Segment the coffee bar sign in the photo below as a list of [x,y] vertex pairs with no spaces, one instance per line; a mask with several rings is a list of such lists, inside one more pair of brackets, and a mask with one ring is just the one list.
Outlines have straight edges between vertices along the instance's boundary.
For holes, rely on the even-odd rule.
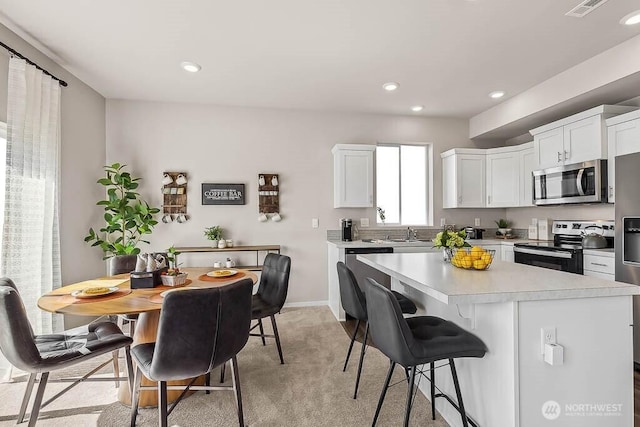
[[202,205],[245,205],[245,184],[226,184],[206,183],[202,183]]

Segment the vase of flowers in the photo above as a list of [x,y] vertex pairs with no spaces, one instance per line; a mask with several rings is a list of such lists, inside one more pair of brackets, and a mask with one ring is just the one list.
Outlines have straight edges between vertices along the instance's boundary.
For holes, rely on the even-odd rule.
[[443,260],[446,262],[450,262],[453,256],[454,248],[471,247],[469,243],[465,241],[466,233],[464,230],[457,231],[449,230],[445,230],[438,233],[433,240],[433,244],[435,248],[443,248]]

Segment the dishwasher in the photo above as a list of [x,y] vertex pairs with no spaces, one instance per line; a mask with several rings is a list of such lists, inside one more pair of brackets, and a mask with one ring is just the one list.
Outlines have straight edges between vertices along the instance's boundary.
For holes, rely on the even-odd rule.
[[356,259],[357,255],[362,254],[394,253],[394,247],[372,247],[370,248],[346,248],[345,253],[346,264],[352,271],[361,289],[366,282],[366,278],[371,278],[388,289],[391,287],[391,281],[390,276],[380,271],[361,262]]

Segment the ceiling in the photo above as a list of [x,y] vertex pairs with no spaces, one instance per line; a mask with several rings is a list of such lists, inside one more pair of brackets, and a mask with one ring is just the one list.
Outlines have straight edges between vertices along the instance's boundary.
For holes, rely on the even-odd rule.
[[[176,1],[136,0],[88,1],[0,0],[1,22],[17,27],[46,47],[63,66],[107,98],[202,103],[225,105],[398,114],[412,114],[409,107],[419,104],[426,106],[421,115],[468,118],[501,102],[488,98],[488,92],[505,89],[509,98],[558,73],[640,33],[640,24],[630,28],[619,24],[621,18],[640,7],[638,0],[611,0],[582,19],[564,16],[579,0],[402,0],[285,0],[253,1],[190,0]],[[181,61],[194,61],[203,66],[198,74],[187,73],[179,67]],[[391,94],[382,90],[383,82],[398,81],[401,89]]]

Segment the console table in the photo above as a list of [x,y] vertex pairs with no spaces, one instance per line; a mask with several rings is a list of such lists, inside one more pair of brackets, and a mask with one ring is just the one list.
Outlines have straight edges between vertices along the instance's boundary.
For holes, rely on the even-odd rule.
[[255,252],[256,256],[256,261],[255,265],[236,265],[234,268],[256,271],[262,271],[262,265],[260,262],[260,252],[264,252],[269,253],[274,252],[280,254],[280,245],[256,245],[254,246],[236,246],[224,248],[205,247],[176,247],[176,251],[183,253],[197,253],[220,252]]

